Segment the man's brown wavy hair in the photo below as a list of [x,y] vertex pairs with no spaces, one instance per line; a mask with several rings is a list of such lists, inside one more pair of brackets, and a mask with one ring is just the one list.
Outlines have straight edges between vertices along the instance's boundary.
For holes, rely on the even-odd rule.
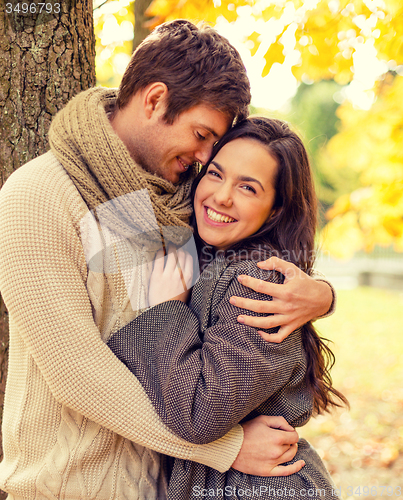
[[134,53],[122,79],[118,94],[117,105],[120,109],[126,106],[134,94],[155,82],[164,82],[168,88],[167,107],[164,120],[171,125],[179,114],[199,104],[207,105],[222,112],[235,123],[247,117],[250,100],[250,84],[240,55],[228,40],[206,25],[198,27],[187,20],[176,20],[159,26],[141,43]]

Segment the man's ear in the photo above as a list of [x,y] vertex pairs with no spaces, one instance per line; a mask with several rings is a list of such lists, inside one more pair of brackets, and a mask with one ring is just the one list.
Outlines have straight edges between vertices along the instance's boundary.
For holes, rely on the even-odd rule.
[[161,82],[154,82],[146,87],[143,94],[143,103],[145,114],[147,118],[151,118],[155,113],[162,115],[165,113],[166,105],[166,100],[168,93],[168,89],[165,83]]

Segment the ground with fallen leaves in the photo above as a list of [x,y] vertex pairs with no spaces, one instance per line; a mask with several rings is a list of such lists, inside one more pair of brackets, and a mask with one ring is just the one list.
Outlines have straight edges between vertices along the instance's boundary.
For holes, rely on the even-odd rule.
[[[341,488],[343,500],[403,498],[403,490],[399,496],[399,488],[403,489],[403,292],[360,287],[350,290],[339,290],[337,310],[334,316],[316,322],[322,336],[332,340],[331,347],[336,356],[336,364],[332,372],[335,386],[347,396],[352,410],[341,410],[312,419],[307,425],[299,430],[300,435],[306,438],[317,450],[325,462],[337,488]],[[5,498],[0,492],[0,499]]]
[[336,356],[336,364],[332,372],[334,385],[348,397],[351,407],[350,411],[342,410],[320,416],[310,422],[298,432],[315,447],[325,462],[337,488],[341,488],[343,499],[378,499],[403,497],[403,292],[360,287],[350,290],[339,290],[337,312],[331,317],[317,322],[321,335],[333,341],[330,345]]

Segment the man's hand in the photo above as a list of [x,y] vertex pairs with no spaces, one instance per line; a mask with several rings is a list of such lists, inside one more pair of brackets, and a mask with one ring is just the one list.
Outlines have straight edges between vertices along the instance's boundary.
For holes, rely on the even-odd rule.
[[258,263],[259,268],[270,270],[277,270],[285,276],[284,284],[276,284],[257,279],[245,275],[237,277],[241,283],[257,292],[273,296],[273,301],[261,301],[238,297],[231,297],[230,303],[240,308],[271,315],[266,317],[259,317],[243,315],[238,317],[238,321],[253,327],[267,329],[280,326],[278,333],[270,334],[260,331],[261,336],[268,341],[278,343],[285,339],[289,334],[307,322],[327,313],[331,307],[333,296],[330,286],[324,282],[313,279],[293,264],[273,256],[266,261]]
[[283,417],[275,416],[259,416],[241,425],[244,431],[244,439],[240,452],[231,467],[243,473],[261,476],[287,476],[299,471],[306,464],[302,459],[292,464],[285,466],[279,465],[293,459],[297,451],[298,435],[294,428],[289,425]]

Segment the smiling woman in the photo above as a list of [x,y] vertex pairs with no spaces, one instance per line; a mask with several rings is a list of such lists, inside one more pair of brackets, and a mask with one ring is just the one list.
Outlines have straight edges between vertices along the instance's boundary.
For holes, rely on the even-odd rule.
[[[171,468],[168,500],[191,497],[207,491],[217,499],[238,498],[246,492],[259,491],[263,499],[273,498],[269,491],[295,491],[291,496],[303,496],[303,491],[314,491],[314,498],[328,500],[337,498],[330,477],[318,455],[305,440],[300,440],[297,448],[293,441],[294,427],[304,425],[312,415],[346,403],[345,398],[332,385],[328,370],[334,356],[309,322],[296,330],[280,344],[268,341],[278,326],[261,332],[238,320],[239,309],[234,306],[231,297],[236,296],[263,301],[264,295],[242,286],[239,278],[244,275],[280,284],[284,278],[280,273],[263,271],[255,262],[267,254],[286,251],[302,271],[311,272],[316,219],[315,196],[307,154],[301,141],[284,122],[262,118],[250,118],[231,129],[216,146],[212,158],[200,172],[193,185],[194,222],[200,257],[207,245],[212,249],[213,259],[204,269],[193,288],[189,305],[186,293],[177,295],[193,268],[179,250],[176,258],[169,252],[164,267],[161,260],[154,265],[149,284],[154,306],[145,311],[129,324],[111,336],[107,344],[140,380],[165,423],[182,438],[200,444],[220,438],[237,423],[241,423],[246,437],[252,422],[258,420],[263,426],[279,428],[288,435],[284,450],[284,466],[261,468],[256,476],[248,461],[238,457],[226,473],[189,461],[176,459],[167,466]],[[177,272],[178,262],[183,274]]]
[[[239,138],[224,146],[218,153],[208,167],[206,173],[201,180],[196,191],[194,201],[194,208],[199,236],[203,241],[219,250],[225,250],[230,246],[250,236],[258,230],[271,215],[275,197],[275,182],[277,175],[278,163],[269,150],[255,139]],[[245,176],[245,166],[249,175]]]

